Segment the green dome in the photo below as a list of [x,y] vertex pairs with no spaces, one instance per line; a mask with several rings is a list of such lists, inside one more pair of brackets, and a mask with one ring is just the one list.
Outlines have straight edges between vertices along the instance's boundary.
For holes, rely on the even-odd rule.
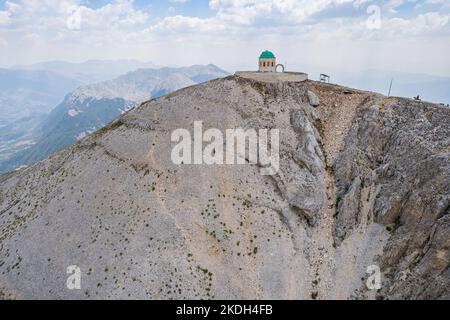
[[270,51],[266,51],[268,50],[262,52],[259,58],[262,59],[275,59],[275,55]]

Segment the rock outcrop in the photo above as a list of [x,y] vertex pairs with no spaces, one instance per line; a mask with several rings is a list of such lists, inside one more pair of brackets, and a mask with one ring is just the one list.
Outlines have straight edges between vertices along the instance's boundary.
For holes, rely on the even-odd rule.
[[[386,273],[386,285],[380,293],[380,297],[389,296],[396,298],[437,298],[447,294],[450,283],[449,271],[450,249],[449,211],[450,205],[450,143],[449,109],[403,99],[384,99],[382,100],[368,101],[358,109],[353,125],[346,139],[345,148],[336,161],[334,168],[336,174],[337,196],[342,199],[337,208],[337,222],[335,234],[339,242],[354,228],[360,224],[376,222],[386,227],[390,234],[389,240],[380,259],[381,267]],[[363,201],[370,202],[372,192],[371,215],[367,221],[363,221],[360,214]],[[369,190],[368,196],[361,197],[361,191],[365,188]]]
[[[399,98],[387,98],[377,94],[313,82],[261,82],[236,75],[187,88],[142,104],[121,116],[105,128],[83,139],[71,147],[29,168],[0,177],[0,298],[74,299],[116,298],[165,299],[179,298],[210,299],[436,299],[449,297],[450,231],[449,221],[450,183],[450,108]],[[178,128],[193,130],[193,121],[203,121],[203,129],[280,129],[280,170],[273,176],[261,176],[258,165],[175,165],[171,160],[171,133]],[[81,269],[81,290],[66,289],[67,267],[75,265]],[[366,285],[370,265],[380,266],[382,274],[381,289],[369,290]]]

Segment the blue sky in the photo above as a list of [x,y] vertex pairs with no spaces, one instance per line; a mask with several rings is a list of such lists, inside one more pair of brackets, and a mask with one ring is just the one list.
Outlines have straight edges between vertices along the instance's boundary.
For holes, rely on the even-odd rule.
[[[192,1],[180,0],[175,0],[171,1],[165,0],[160,1],[150,0],[135,0],[134,3],[137,9],[147,11],[151,19],[157,19],[163,17],[170,16],[174,14],[178,14],[190,16],[196,16],[205,18],[213,15],[215,13],[210,9],[208,0],[196,0]],[[99,8],[111,2],[108,0],[88,0],[81,2],[88,6],[94,8]]]
[[297,69],[317,68],[329,70],[349,70],[382,69],[450,75],[450,0],[209,0],[167,0],[163,1],[121,0],[0,0],[0,66],[4,67],[50,60],[82,61],[89,59],[135,59],[149,61],[162,65],[183,65],[199,63],[214,63],[230,70],[253,68],[255,58],[261,50],[270,49],[276,52],[280,60]]
[[[135,0],[134,3],[136,8],[146,11],[153,17],[155,18],[173,15],[173,13],[190,16],[206,17],[210,17],[214,15],[214,11],[209,7],[209,0]],[[446,1],[417,1],[406,1],[397,6],[396,10],[399,17],[411,17],[418,13],[424,13],[433,10],[438,10],[442,9],[441,4]],[[334,7],[330,11],[330,17],[336,12],[340,15],[350,15],[361,10],[356,10],[351,3],[347,3],[343,5]],[[84,0],[79,2],[79,3],[92,8],[99,8],[113,1],[109,0]],[[4,9],[7,0],[0,0],[0,9]],[[449,12],[450,5],[448,5],[445,11]],[[424,4],[428,4],[416,8],[418,4]],[[375,2],[381,3],[384,1],[373,1]]]

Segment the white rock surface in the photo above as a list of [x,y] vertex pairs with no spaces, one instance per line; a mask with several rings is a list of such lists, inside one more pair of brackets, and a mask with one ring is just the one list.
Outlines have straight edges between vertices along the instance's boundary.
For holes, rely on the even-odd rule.
[[320,101],[316,94],[311,91],[308,91],[308,98],[310,105],[314,107],[318,107],[320,105]]

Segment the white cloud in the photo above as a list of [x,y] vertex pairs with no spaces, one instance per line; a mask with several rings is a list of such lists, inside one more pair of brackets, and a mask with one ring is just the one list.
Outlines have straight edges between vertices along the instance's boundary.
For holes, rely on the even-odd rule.
[[79,8],[81,12],[81,22],[83,26],[100,28],[104,27],[108,28],[113,27],[130,27],[143,24],[148,20],[148,14],[134,8],[133,1],[127,0],[116,0],[114,3],[106,5],[97,9],[92,9],[85,6],[80,6]]
[[[54,59],[71,60],[131,58],[153,60],[161,64],[172,64],[215,63],[231,68],[238,65],[249,65],[259,50],[271,49],[286,53],[292,64],[317,63],[348,61],[348,69],[353,67],[353,61],[364,61],[366,55],[372,55],[374,46],[379,46],[383,50],[396,44],[396,50],[390,53],[397,64],[407,65],[409,59],[398,59],[402,55],[413,55],[421,50],[421,41],[433,38],[433,45],[440,48],[439,53],[429,48],[428,58],[435,66],[435,70],[444,69],[438,65],[450,66],[450,59],[441,54],[442,50],[449,47],[449,14],[445,12],[426,12],[422,7],[421,14],[400,15],[396,13],[402,5],[415,0],[390,0],[384,1],[354,0],[210,0],[209,4],[212,14],[206,18],[178,14],[180,6],[176,6],[176,11],[166,11],[171,16],[154,19],[149,12],[137,8],[134,2],[129,0],[116,0],[97,8],[88,7],[87,1],[75,0],[11,0],[6,2],[4,11],[0,11],[0,38],[9,44],[6,50],[0,51],[0,64],[15,64]],[[381,28],[373,31],[367,28],[367,5],[380,3],[381,17]],[[71,19],[77,18],[75,13],[79,15],[79,27]],[[404,43],[408,50],[403,52],[399,43]],[[436,3],[442,0],[427,0]]]
[[449,23],[450,15],[442,15],[437,12],[428,12],[430,13],[420,14],[416,18],[412,19],[393,18],[382,22],[384,34],[382,35],[385,37],[398,38],[408,36],[425,36],[431,33],[435,33],[441,30]]
[[431,5],[437,5],[443,8],[450,8],[450,1],[448,0],[425,0],[427,1],[417,3],[415,7],[415,8],[419,8],[424,7]]
[[11,23],[11,19],[10,17],[11,13],[8,11],[0,11],[0,26],[2,25],[6,25]]
[[201,18],[178,15],[165,18],[147,30],[160,34],[173,33],[183,34],[189,33],[195,36],[203,34],[225,37],[238,35],[242,40],[248,37],[259,37],[263,34],[277,36],[281,38],[292,35],[300,39],[329,39],[338,38],[352,40],[389,39],[414,36],[424,36],[444,30],[447,25],[450,16],[436,12],[425,13],[409,19],[399,18],[392,14],[393,10],[408,1],[415,0],[390,0],[384,3],[384,9],[381,8],[380,24],[381,28],[374,30],[367,29],[367,21],[371,13],[362,10],[363,14],[356,17],[340,17],[316,21],[310,20],[315,14],[340,5],[352,4],[356,9],[372,2],[368,0],[351,1],[347,0],[320,0],[314,1],[292,0],[210,0],[210,7],[217,12],[213,17]]
[[274,18],[280,21],[286,21],[297,24],[302,23],[313,15],[326,9],[345,4],[353,3],[356,5],[360,5],[366,1],[362,0],[358,1],[348,0],[316,0],[314,1],[306,0],[221,0],[211,0],[210,5],[211,9],[217,11],[217,18],[232,23],[247,25],[264,18],[269,17],[273,20]]
[[190,17],[178,15],[174,16],[168,17],[157,23],[149,29],[150,31],[159,32],[204,32],[221,31],[226,30],[227,26],[218,20],[216,19],[203,19],[195,17]]
[[82,28],[96,28],[107,29],[113,27],[130,27],[145,23],[149,17],[146,12],[135,9],[134,4],[132,0],[117,0],[98,8],[94,9],[81,4],[81,0],[46,0],[45,2],[32,0],[18,0],[15,2],[10,1],[6,2],[6,11],[0,11],[0,17],[4,16],[8,18],[9,23],[15,22],[19,28],[27,28],[34,29],[37,27],[41,30],[46,31],[66,28],[68,19],[73,19],[74,14],[80,14]]

